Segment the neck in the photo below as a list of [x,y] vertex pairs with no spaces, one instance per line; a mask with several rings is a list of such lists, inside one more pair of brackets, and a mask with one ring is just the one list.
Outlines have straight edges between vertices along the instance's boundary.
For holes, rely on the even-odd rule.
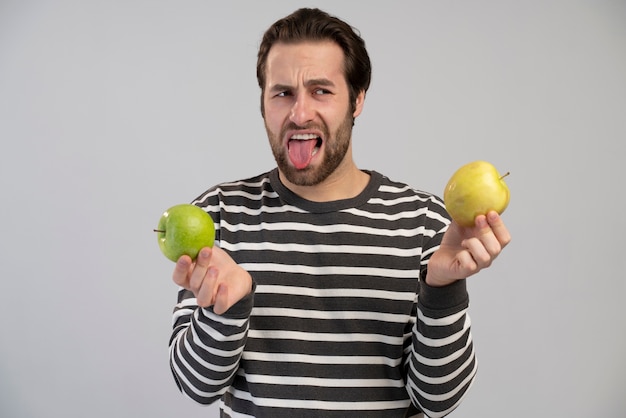
[[369,181],[369,174],[362,171],[351,161],[346,167],[340,167],[325,180],[317,185],[311,186],[299,186],[288,181],[281,171],[279,172],[282,183],[293,192],[305,199],[316,202],[327,202],[353,198],[359,195],[366,187]]

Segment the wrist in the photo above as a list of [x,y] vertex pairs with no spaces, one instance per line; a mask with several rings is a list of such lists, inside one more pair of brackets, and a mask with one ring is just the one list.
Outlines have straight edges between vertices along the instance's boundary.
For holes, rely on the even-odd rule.
[[440,277],[434,274],[427,270],[426,275],[424,281],[428,286],[433,287],[442,287],[450,285],[460,279],[449,279]]
[[432,286],[425,282],[421,283],[419,291],[419,300],[421,305],[426,308],[436,310],[438,311],[460,306],[464,306],[468,304],[469,296],[467,292],[466,284],[466,280],[455,280],[448,285],[436,287]]

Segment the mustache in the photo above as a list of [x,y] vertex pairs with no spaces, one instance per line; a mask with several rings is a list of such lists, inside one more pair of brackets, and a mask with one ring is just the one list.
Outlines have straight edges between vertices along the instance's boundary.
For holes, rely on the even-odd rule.
[[282,131],[283,133],[288,131],[291,130],[316,130],[325,131],[324,127],[314,123],[309,123],[305,125],[302,126],[297,124],[293,122],[288,122],[287,124],[283,126]]

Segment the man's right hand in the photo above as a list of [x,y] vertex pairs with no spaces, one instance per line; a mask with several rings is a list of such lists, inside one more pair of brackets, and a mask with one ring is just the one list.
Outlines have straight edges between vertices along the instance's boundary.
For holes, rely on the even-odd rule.
[[213,306],[213,310],[216,314],[221,315],[237,302],[249,294],[252,290],[252,279],[249,273],[238,265],[225,251],[218,247],[203,248],[199,253],[195,263],[186,255],[181,256],[177,262],[173,274],[173,281],[177,284],[192,292],[196,297],[198,306],[205,307]]

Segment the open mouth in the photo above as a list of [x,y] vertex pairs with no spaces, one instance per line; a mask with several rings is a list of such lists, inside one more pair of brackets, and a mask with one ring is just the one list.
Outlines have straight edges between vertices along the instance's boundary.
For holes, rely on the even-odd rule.
[[306,168],[310,164],[312,159],[319,151],[322,145],[322,138],[312,133],[302,133],[300,134],[295,134],[291,136],[288,142],[288,151],[289,157],[293,165],[298,169]]

